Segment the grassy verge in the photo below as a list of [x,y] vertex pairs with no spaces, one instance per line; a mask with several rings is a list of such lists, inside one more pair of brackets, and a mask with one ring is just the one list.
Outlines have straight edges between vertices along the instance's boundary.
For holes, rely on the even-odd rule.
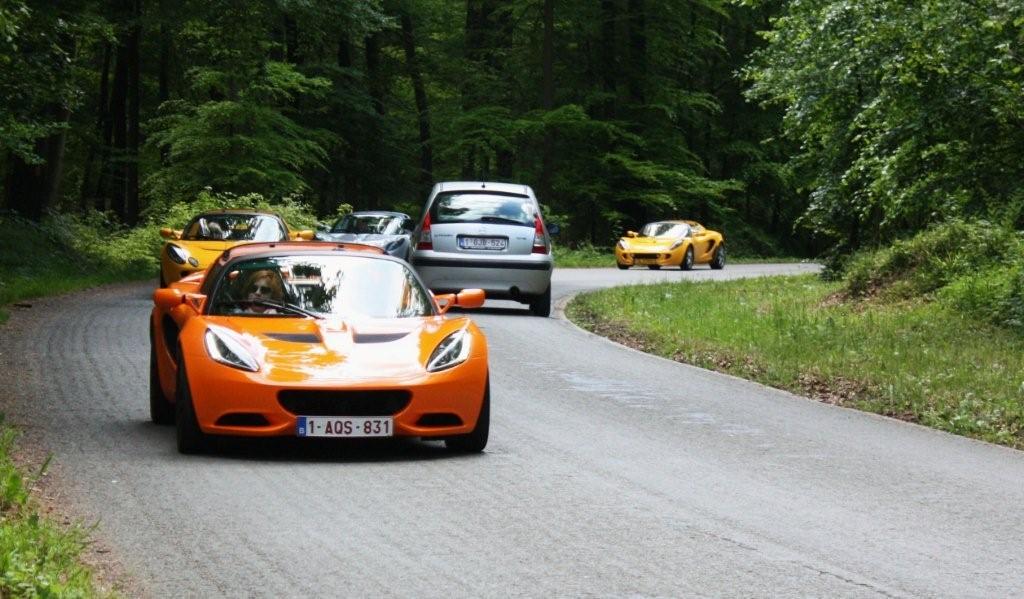
[[840,302],[840,283],[826,283],[812,276],[723,282],[675,283],[615,288],[580,296],[569,305],[568,316],[583,327],[640,349],[687,363],[732,374],[836,404],[896,417],[958,434],[1024,449],[1024,337],[1009,330],[986,325],[938,302],[908,300],[901,302]]
[[33,298],[62,293],[116,281],[137,280],[156,277],[155,261],[103,260],[68,245],[53,235],[52,228],[10,217],[0,217],[0,324],[8,320],[7,305]]
[[[614,268],[616,264],[613,248],[605,248],[590,246],[584,246],[577,248],[555,247],[554,254],[556,267],[567,268]],[[729,254],[728,262],[735,264],[760,263],[786,263],[799,262],[804,259],[792,257],[772,257],[736,256]]]
[[81,565],[80,556],[87,542],[86,531],[79,527],[61,528],[40,517],[30,495],[31,480],[20,471],[10,457],[15,435],[12,429],[0,425],[0,597],[92,597],[103,596],[94,583],[90,571]]

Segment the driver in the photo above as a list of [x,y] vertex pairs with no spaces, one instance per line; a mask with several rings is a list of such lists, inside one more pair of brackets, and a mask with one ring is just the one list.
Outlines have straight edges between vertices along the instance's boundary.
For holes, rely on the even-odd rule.
[[[262,269],[252,272],[244,289],[244,297],[248,300],[266,300],[280,302],[284,302],[284,291],[281,279],[275,271],[270,269]],[[248,308],[251,312],[263,314],[273,314],[277,312],[271,307],[254,303]]]

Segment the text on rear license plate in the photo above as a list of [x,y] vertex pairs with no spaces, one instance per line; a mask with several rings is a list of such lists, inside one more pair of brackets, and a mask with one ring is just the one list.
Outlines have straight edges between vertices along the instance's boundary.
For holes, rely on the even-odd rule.
[[297,420],[297,426],[296,435],[302,437],[393,437],[393,419],[389,417],[340,417],[318,416],[300,416]]
[[481,237],[460,237],[458,241],[461,248],[464,249],[490,250],[504,250],[507,246],[507,239],[503,238]]

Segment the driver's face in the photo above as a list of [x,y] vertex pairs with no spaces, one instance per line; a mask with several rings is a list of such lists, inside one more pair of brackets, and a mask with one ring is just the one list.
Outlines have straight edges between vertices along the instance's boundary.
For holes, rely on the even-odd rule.
[[269,276],[262,276],[251,283],[248,296],[248,299],[269,299],[272,295],[271,281]]

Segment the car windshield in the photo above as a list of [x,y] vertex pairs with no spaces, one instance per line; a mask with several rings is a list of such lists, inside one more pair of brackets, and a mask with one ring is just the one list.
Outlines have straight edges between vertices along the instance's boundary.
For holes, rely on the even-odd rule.
[[690,225],[683,223],[659,222],[651,223],[644,226],[641,232],[641,236],[652,237],[686,237],[690,232]]
[[265,242],[284,241],[288,239],[287,232],[279,220],[273,216],[254,214],[209,214],[196,217],[183,231],[182,240],[245,241]]
[[215,289],[210,311],[213,315],[370,318],[402,318],[434,315],[434,308],[429,296],[408,266],[399,262],[366,256],[338,255],[298,256],[266,257],[236,262],[225,269]]
[[505,195],[477,193],[456,193],[442,194],[437,197],[430,208],[431,224],[464,223],[490,223],[520,225],[533,227],[536,210],[529,198],[525,196],[511,194]]
[[332,228],[330,233],[369,234],[397,235],[402,232],[403,217],[394,215],[354,214],[349,214],[337,221]]

